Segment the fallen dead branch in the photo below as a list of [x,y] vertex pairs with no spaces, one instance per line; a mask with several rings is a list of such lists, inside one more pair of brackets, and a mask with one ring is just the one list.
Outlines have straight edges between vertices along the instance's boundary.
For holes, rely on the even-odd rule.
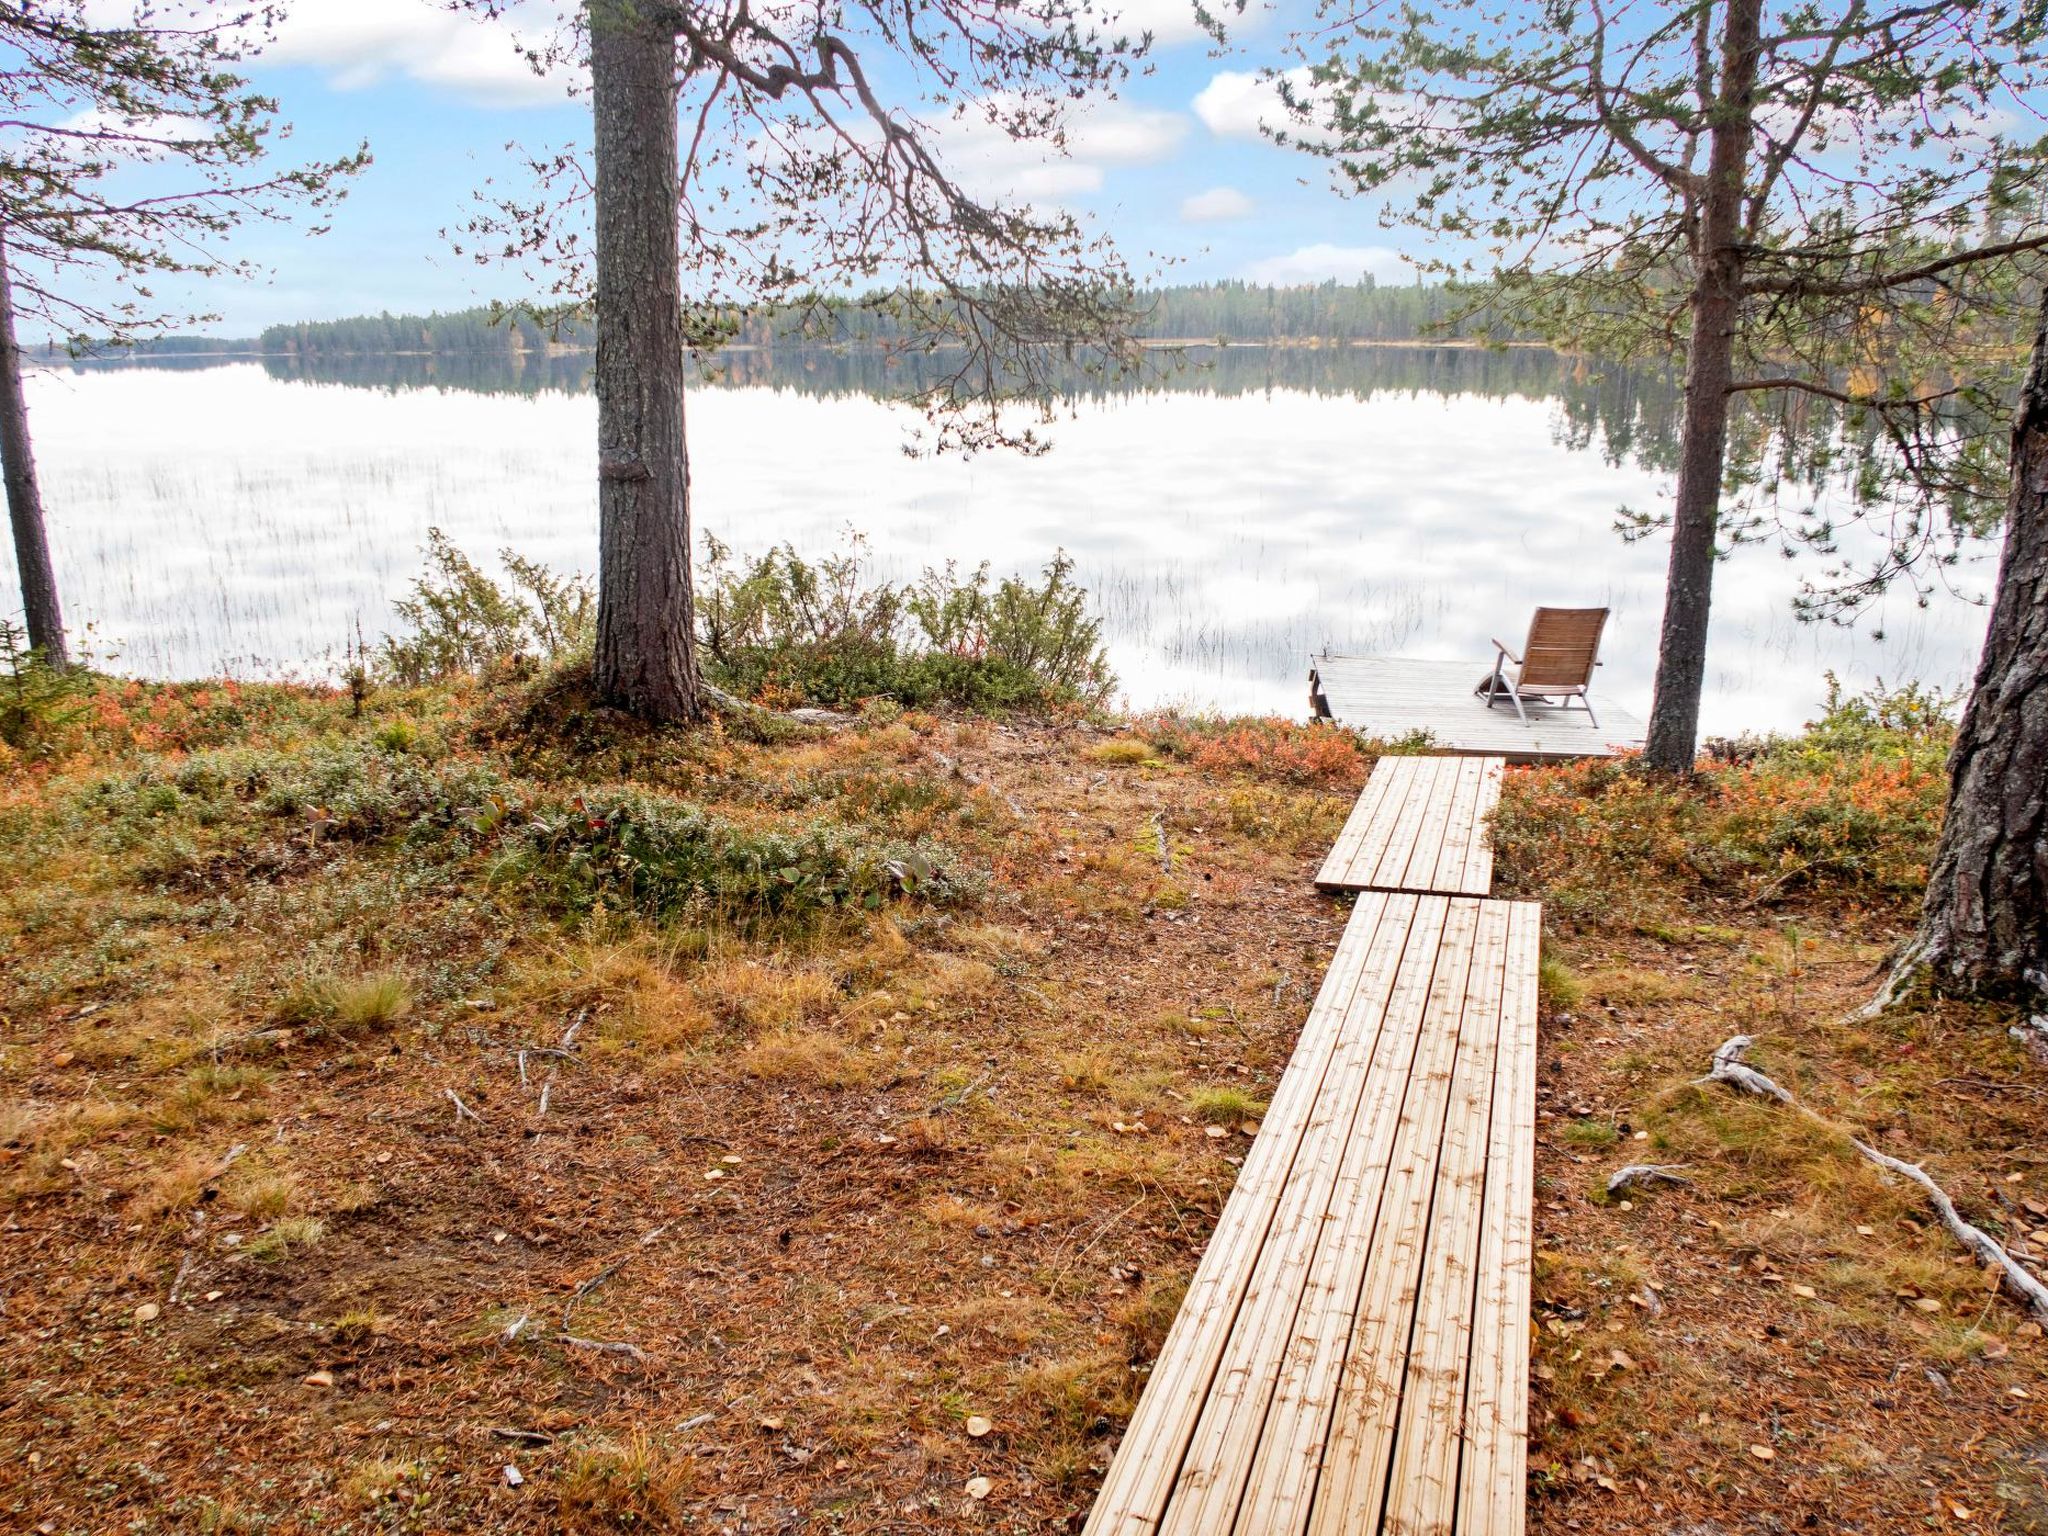
[[464,1117],[481,1125],[484,1121],[481,1116],[467,1106],[452,1088],[445,1088],[444,1093],[456,1109],[458,1124]]
[[[1887,1155],[1852,1135],[1848,1139],[1860,1154],[1883,1170],[1917,1185],[1949,1234],[1988,1267],[1998,1271],[2003,1287],[2026,1307],[2036,1320],[2048,1326],[2048,1288],[2015,1260],[1996,1240],[1961,1216],[1950,1196],[1918,1165]],[[1699,1082],[1716,1082],[1780,1102],[1830,1130],[1838,1129],[1822,1116],[1798,1103],[1785,1089],[1741,1060],[1753,1041],[1749,1035],[1731,1037],[1715,1052],[1713,1070]]]
[[1689,1185],[1692,1181],[1682,1175],[1683,1165],[1626,1165],[1610,1176],[1606,1185],[1606,1193],[1612,1198],[1636,1184],[1665,1183],[1676,1185]]
[[609,1341],[588,1339],[563,1332],[555,1334],[555,1342],[565,1346],[589,1351],[618,1354],[624,1356],[641,1365],[647,1364],[649,1359],[646,1353],[637,1346],[623,1341]]

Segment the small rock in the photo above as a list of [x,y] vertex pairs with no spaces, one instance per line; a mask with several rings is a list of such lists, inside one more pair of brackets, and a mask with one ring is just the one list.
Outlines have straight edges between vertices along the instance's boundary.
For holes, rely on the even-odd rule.
[[1210,1139],[1219,1140],[1226,1138],[1230,1132],[1226,1127],[1219,1125],[1210,1125],[1205,1128],[1204,1134]]
[[1767,1461],[1774,1459],[1775,1453],[1773,1449],[1765,1445],[1759,1444],[1752,1444],[1749,1448],[1749,1453],[1758,1460]]
[[311,1372],[302,1378],[302,1383],[309,1386],[324,1388],[332,1388],[335,1384],[335,1379],[331,1371],[323,1369]]
[[992,1480],[984,1476],[978,1476],[966,1482],[964,1490],[969,1498],[978,1501],[985,1500],[993,1490]]
[[984,1438],[992,1432],[993,1424],[987,1417],[977,1415],[968,1417],[965,1423],[965,1431],[969,1437],[977,1439]]
[[522,1486],[525,1480],[518,1468],[514,1465],[507,1463],[502,1468],[502,1479],[507,1486],[514,1487]]

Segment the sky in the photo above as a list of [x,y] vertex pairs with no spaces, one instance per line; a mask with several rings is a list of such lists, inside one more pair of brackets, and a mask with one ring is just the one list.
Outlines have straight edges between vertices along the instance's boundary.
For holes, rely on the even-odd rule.
[[[536,78],[503,27],[449,10],[437,0],[296,0],[275,44],[246,71],[256,87],[276,97],[294,132],[281,151],[298,156],[340,155],[367,139],[374,159],[320,237],[289,228],[244,229],[230,248],[267,271],[261,283],[211,282],[195,297],[221,319],[198,330],[243,337],[274,323],[387,311],[420,312],[525,296],[525,278],[455,255],[444,231],[473,207],[480,187],[522,185],[521,154],[587,140],[588,103],[568,96],[565,80]],[[1127,27],[1151,29],[1156,41],[1145,68],[1111,99],[1087,104],[1076,115],[1065,160],[1024,159],[1008,141],[958,143],[948,161],[973,186],[1059,203],[1111,235],[1133,270],[1179,281],[1234,277],[1283,285],[1337,279],[1413,280],[1397,251],[1415,237],[1382,229],[1376,208],[1336,196],[1322,163],[1266,139],[1259,123],[1275,116],[1275,98],[1259,69],[1284,61],[1285,24],[1255,4],[1230,26],[1230,44],[1222,49],[1195,23],[1192,0],[1120,0]]]

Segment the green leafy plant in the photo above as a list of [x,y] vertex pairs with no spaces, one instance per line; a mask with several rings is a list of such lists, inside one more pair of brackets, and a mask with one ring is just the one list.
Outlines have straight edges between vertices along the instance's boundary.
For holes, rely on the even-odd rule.
[[706,668],[723,686],[745,695],[850,707],[878,698],[909,706],[944,704],[989,709],[1100,703],[1114,686],[1096,621],[1087,612],[1087,592],[1073,583],[1071,559],[1059,554],[1035,583],[1012,577],[993,583],[986,564],[963,576],[949,563],[905,587],[873,579],[868,571],[865,541],[855,534],[844,551],[813,563],[785,544],[749,561],[736,559],[728,547],[709,537],[698,583],[698,623]]
[[399,684],[414,685],[460,673],[479,671],[523,657],[553,662],[588,650],[595,636],[595,599],[588,582],[580,576],[564,577],[507,549],[499,553],[509,575],[509,586],[492,579],[437,528],[428,531],[427,571],[412,582],[411,595],[393,603],[398,615],[410,626],[411,634],[384,642],[381,668]]
[[19,750],[42,744],[85,714],[83,699],[92,687],[90,674],[81,669],[50,667],[40,652],[29,647],[25,631],[6,618],[0,616],[0,741]]

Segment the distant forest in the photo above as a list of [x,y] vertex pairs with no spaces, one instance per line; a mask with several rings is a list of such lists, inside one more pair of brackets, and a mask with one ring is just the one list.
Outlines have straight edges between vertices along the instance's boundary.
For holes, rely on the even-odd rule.
[[[1140,334],[1149,339],[1204,341],[1393,342],[1456,339],[1471,335],[1474,328],[1450,323],[1481,294],[1439,286],[1380,286],[1369,278],[1355,285],[1330,282],[1311,287],[1274,287],[1235,282],[1168,287],[1146,293]],[[304,359],[415,353],[442,356],[484,356],[589,349],[594,343],[594,324],[584,316],[550,327],[521,312],[480,308],[426,315],[381,315],[273,326],[245,350]],[[916,334],[883,299],[787,307],[725,319],[731,345],[764,347],[911,341]]]

